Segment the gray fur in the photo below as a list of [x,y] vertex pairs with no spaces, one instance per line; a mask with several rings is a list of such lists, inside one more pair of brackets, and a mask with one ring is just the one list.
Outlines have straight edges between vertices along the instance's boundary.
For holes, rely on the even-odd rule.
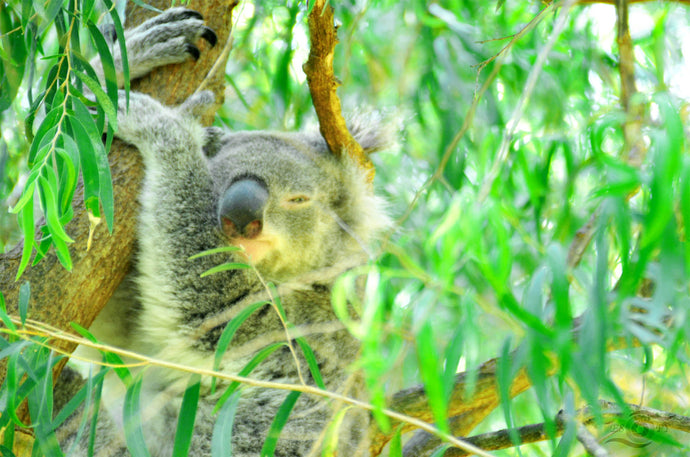
[[[227,322],[246,306],[270,298],[262,281],[275,283],[292,329],[290,337],[304,336],[315,353],[328,390],[361,397],[361,380],[349,369],[359,350],[358,342],[335,317],[330,300],[332,284],[339,274],[367,261],[367,247],[388,224],[382,201],[374,195],[364,173],[348,157],[334,158],[318,133],[245,132],[231,133],[217,128],[203,129],[193,116],[214,102],[212,93],[202,91],[177,108],[164,106],[149,96],[131,92],[128,112],[121,106],[117,136],[139,148],[146,170],[141,198],[138,264],[133,295],[126,290],[113,299],[92,329],[120,345],[163,360],[211,369],[217,341]],[[140,76],[156,66],[189,59],[189,46],[207,31],[199,16],[175,7],[126,34],[132,76]],[[188,376],[182,372],[149,368],[145,374],[142,395],[147,443],[154,457],[171,454],[177,415]],[[244,387],[235,419],[232,443],[234,457],[258,456],[276,411],[287,395],[286,391]],[[331,418],[344,405],[303,394],[299,399],[280,438],[276,456],[321,455],[320,444]],[[219,221],[219,200],[236,180],[249,177],[261,182],[269,192],[263,211],[261,234],[253,240],[231,239]],[[235,375],[262,347],[286,340],[284,327],[272,305],[263,306],[240,327],[222,363],[221,370]],[[106,380],[109,416],[98,426],[104,437],[96,441],[100,455],[128,455],[119,431],[123,390],[116,379]],[[350,456],[366,454],[367,412],[352,408],[340,428],[338,455]],[[277,351],[259,365],[250,376],[265,381],[300,383],[292,354],[287,348]],[[205,383],[190,456],[209,455],[214,419],[212,410],[219,394],[210,394]],[[382,148],[385,137],[370,123],[353,131],[368,151]],[[201,278],[201,274],[213,266],[226,262],[253,262],[255,269],[233,270]],[[190,260],[195,253],[234,243],[245,246],[246,253],[216,254]],[[299,355],[300,370],[308,384],[314,385],[305,359]],[[65,447],[75,436],[65,432]],[[126,321],[114,331],[110,326],[117,321]]]

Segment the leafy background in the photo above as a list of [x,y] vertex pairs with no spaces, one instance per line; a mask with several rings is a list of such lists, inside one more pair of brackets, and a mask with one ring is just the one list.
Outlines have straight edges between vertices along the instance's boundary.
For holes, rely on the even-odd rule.
[[[404,387],[424,383],[438,419],[444,415],[454,372],[474,369],[485,360],[504,355],[499,383],[504,390],[518,366],[526,366],[536,387],[493,412],[477,432],[552,420],[561,407],[570,411],[601,398],[640,404],[689,416],[687,322],[690,249],[686,243],[690,212],[690,159],[687,155],[690,35],[688,6],[681,3],[642,3],[629,8],[638,93],[633,100],[644,106],[642,161],[633,158],[623,132],[627,114],[621,109],[614,6],[601,4],[574,5],[559,31],[560,8],[534,1],[378,1],[333,2],[341,24],[335,62],[344,108],[350,112],[383,111],[399,138],[399,148],[376,155],[376,188],[388,198],[396,226],[380,245],[381,258],[371,265],[370,280],[378,284],[366,298],[362,360],[374,402]],[[302,67],[308,51],[304,2],[243,2],[237,9],[233,49],[227,71],[227,101],[215,121],[232,129],[295,129],[315,124]],[[7,206],[15,206],[29,172],[26,165],[30,144],[24,134],[24,120],[29,116],[28,91],[47,82],[34,75],[33,87],[25,76],[16,96],[3,106],[0,151],[0,195]],[[614,441],[606,444],[614,455],[687,455],[687,436],[669,434],[638,450]],[[584,455],[572,437],[520,448],[527,455]],[[0,246],[11,247],[21,236],[14,214],[0,212]],[[579,230],[591,222],[592,240],[575,266],[567,256]],[[39,56],[53,56],[56,39],[54,28],[41,33]],[[18,35],[3,25],[2,58],[6,66]],[[616,424],[607,424],[597,432],[602,439],[629,436]],[[619,339],[638,342],[639,347],[607,353],[607,345]],[[48,78],[51,60],[37,57],[33,73]],[[579,333],[572,335],[573,318],[583,316]],[[517,447],[494,455],[519,455]],[[3,81],[3,103],[12,84]]]

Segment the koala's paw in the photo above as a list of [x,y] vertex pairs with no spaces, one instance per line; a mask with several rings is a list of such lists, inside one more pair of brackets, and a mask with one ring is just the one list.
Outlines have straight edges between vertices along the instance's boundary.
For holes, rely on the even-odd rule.
[[115,135],[122,140],[135,145],[140,146],[141,140],[146,140],[153,136],[155,131],[165,127],[166,123],[171,124],[170,120],[174,115],[171,114],[171,110],[150,96],[140,93],[132,91],[129,95],[129,105],[127,106],[126,99],[124,91],[120,91],[118,99],[118,127]]
[[130,67],[130,73],[133,78],[142,76],[158,66],[183,62],[191,58],[195,60],[200,57],[200,51],[196,44],[199,39],[203,38],[213,47],[217,41],[217,36],[213,30],[204,25],[203,18],[198,12],[181,7],[177,7],[168,10],[161,14],[143,23],[132,30],[127,32],[125,37]]

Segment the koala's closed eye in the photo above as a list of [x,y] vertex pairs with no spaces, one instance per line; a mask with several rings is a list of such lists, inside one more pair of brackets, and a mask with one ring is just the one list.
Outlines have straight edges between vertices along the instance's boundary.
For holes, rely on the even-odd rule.
[[288,198],[286,201],[288,204],[295,205],[299,205],[308,203],[312,200],[309,196],[305,195],[296,195],[298,196],[293,196]]

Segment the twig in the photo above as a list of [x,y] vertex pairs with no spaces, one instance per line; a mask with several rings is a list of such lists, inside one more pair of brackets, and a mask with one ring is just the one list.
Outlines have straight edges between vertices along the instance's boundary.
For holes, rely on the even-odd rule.
[[[202,90],[206,90],[208,87],[219,74],[221,72],[225,73],[225,68],[231,50],[232,50],[234,43],[234,35],[229,32],[225,45],[224,45],[220,54],[206,76],[195,91],[197,93]],[[236,7],[240,0],[231,0],[230,8]],[[234,17],[235,24],[229,30],[233,31],[239,19],[238,17]]]
[[[550,10],[550,7],[546,7],[539,12],[534,18],[519,31],[513,35],[509,43],[493,56],[479,64],[477,68],[476,81],[476,88],[474,93],[472,102],[464,117],[463,123],[456,133],[451,141],[445,149],[442,157],[434,172],[416,192],[411,202],[408,206],[405,212],[396,222],[395,226],[399,227],[412,213],[422,195],[430,188],[433,183],[442,177],[446,166],[455,151],[459,143],[472,124],[478,105],[484,94],[492,84],[502,65],[507,52],[514,44],[517,40],[521,38],[541,20],[546,12]],[[481,87],[479,87],[479,77],[482,71],[488,64],[497,59],[498,59],[494,68]],[[393,232],[387,235],[387,236],[382,244],[385,248]]]
[[576,435],[577,439],[582,445],[585,450],[593,457],[610,457],[609,452],[603,447],[586,427],[582,422],[576,422],[577,433]]
[[524,109],[533,91],[544,64],[557,39],[565,28],[570,10],[577,0],[566,0],[560,13],[551,35],[549,39],[538,55],[535,63],[530,72],[523,91],[510,119],[506,126],[506,131],[499,149],[494,160],[491,168],[483,183],[479,192],[478,199],[481,202],[487,198],[495,181],[503,169],[504,164],[507,160],[510,146],[519,121],[524,113]]
[[[466,435],[494,409],[499,405],[499,398],[498,385],[496,381],[497,359],[491,359],[483,364],[478,370],[471,399],[466,399],[468,372],[461,373],[456,376],[448,404],[448,415],[460,417],[452,426],[453,433],[459,436]],[[407,416],[416,417],[426,421],[433,422],[433,418],[423,386],[419,385],[396,393],[389,403],[389,409],[401,412]],[[393,436],[395,430],[385,434],[377,428],[376,424],[372,424],[370,451],[371,455],[379,455],[384,447]],[[524,369],[520,369],[511,383],[510,392],[511,398],[525,391],[532,385]],[[401,433],[415,429],[409,424],[402,424]]]
[[599,207],[592,214],[586,224],[577,231],[571,243],[567,257],[567,266],[572,269],[578,266],[584,256],[584,254],[594,235],[596,224],[600,214]]

